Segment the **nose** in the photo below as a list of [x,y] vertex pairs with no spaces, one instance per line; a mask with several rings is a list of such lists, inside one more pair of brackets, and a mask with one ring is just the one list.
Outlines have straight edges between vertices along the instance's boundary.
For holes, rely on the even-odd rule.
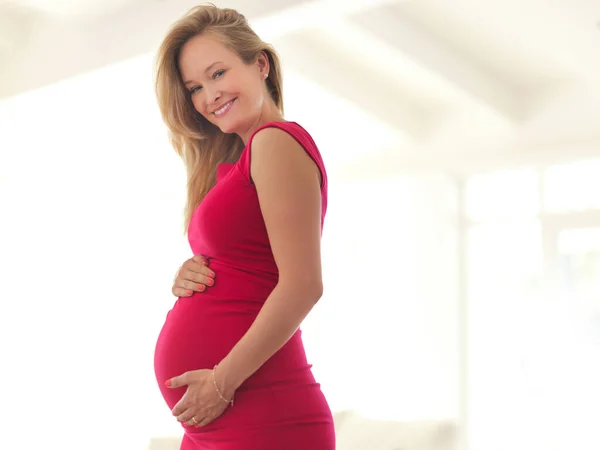
[[210,87],[206,87],[205,90],[206,96],[206,100],[209,107],[217,106],[216,105],[221,96],[221,92],[214,88]]

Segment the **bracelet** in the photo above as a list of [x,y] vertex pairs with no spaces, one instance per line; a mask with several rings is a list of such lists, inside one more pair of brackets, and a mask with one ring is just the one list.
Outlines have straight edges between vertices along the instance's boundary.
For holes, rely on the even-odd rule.
[[231,400],[226,400],[228,399],[224,398],[219,389],[216,382],[216,370],[217,366],[216,364],[213,368],[213,373],[212,371],[213,377],[213,383],[218,394],[221,399],[225,402],[229,404],[229,402],[233,408],[234,402],[234,396],[232,396]]

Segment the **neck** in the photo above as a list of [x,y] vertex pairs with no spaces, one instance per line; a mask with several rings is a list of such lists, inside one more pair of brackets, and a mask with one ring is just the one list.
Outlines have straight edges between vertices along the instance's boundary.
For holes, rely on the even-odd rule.
[[242,139],[245,145],[247,145],[249,139],[253,132],[264,124],[272,122],[281,122],[285,121],[282,114],[273,102],[268,102],[263,109],[261,113],[251,124],[243,133],[237,133]]

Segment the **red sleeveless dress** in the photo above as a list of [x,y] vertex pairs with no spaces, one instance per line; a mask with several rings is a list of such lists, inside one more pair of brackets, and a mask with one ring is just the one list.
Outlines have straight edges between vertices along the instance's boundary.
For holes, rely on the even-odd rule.
[[[278,271],[271,249],[256,190],[250,178],[250,147],[254,134],[266,127],[277,127],[287,132],[297,140],[320,169],[322,178],[322,225],[327,205],[327,177],[321,156],[309,133],[295,122],[270,122],[254,131],[236,164],[220,164],[215,185],[194,212],[188,231],[188,237],[193,254],[202,254],[210,260],[210,267],[216,274],[214,286],[187,298],[179,298],[169,312],[156,344],[154,365],[157,381],[166,402],[171,410],[185,393],[185,388],[169,389],[163,386],[166,380],[190,370],[210,369],[222,360],[249,328],[278,280]],[[299,329],[286,344],[240,386],[235,396],[235,404],[205,428],[183,426],[185,431],[181,450],[335,450],[335,441],[332,414],[307,360]]]

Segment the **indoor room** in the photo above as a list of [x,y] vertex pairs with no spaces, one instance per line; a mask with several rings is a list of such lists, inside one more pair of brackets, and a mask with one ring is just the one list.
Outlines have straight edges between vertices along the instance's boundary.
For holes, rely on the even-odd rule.
[[[235,0],[213,2],[242,13],[261,39],[273,45],[281,60],[286,120],[300,124],[313,138],[327,167],[329,199],[321,243],[323,294],[301,326],[306,355],[334,416],[336,450],[598,450],[600,439],[600,155],[600,4],[592,1],[492,0]],[[184,433],[162,398],[152,364],[158,334],[176,299],[170,290],[178,267],[192,255],[183,216],[186,199],[186,168],[172,146],[156,100],[155,77],[156,52],[171,24],[199,2],[184,0],[0,0],[0,356],[1,360],[0,449],[177,450]]]

